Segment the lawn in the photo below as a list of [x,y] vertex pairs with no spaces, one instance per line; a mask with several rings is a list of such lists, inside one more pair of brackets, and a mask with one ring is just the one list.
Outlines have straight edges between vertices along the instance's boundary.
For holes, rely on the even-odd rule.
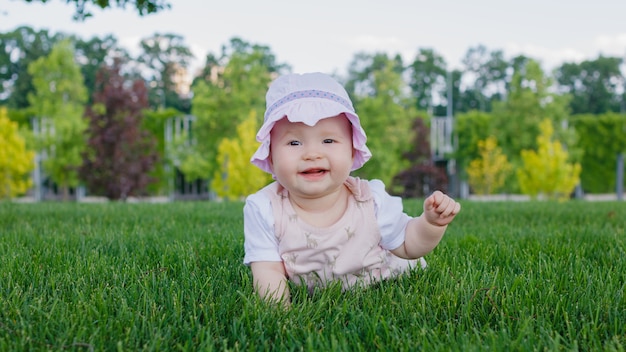
[[[252,292],[250,271],[243,264],[242,203],[199,202],[155,204],[0,203],[0,350],[67,350],[71,351],[128,350],[383,350],[468,351],[477,350],[626,350],[626,202],[593,202],[573,201],[564,203],[540,202],[463,202],[463,209],[436,250],[427,256],[429,267],[367,289],[342,292],[336,286],[307,295],[306,290],[293,286],[293,307],[287,311],[262,303]],[[421,204],[416,201],[405,202],[408,213],[418,214]]]

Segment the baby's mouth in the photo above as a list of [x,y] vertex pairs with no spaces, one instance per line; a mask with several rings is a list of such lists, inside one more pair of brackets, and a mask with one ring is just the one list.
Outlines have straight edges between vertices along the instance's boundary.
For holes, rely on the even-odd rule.
[[312,169],[307,169],[301,172],[302,174],[309,175],[322,174],[328,171],[329,170],[318,168],[310,168]]

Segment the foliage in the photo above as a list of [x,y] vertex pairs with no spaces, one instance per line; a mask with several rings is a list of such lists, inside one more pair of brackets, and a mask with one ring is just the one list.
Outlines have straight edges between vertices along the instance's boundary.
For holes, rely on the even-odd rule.
[[390,58],[387,54],[383,53],[370,54],[361,52],[354,55],[353,59],[349,65],[348,70],[348,76],[345,80],[344,86],[348,94],[354,99],[357,97],[363,97],[367,96],[372,97],[377,93],[377,88],[374,84],[373,76],[375,72],[386,70],[390,65],[392,71],[398,75],[402,75],[405,70],[401,55]]
[[396,60],[387,60],[386,65],[383,69],[374,71],[361,85],[368,85],[373,93],[366,96],[360,96],[355,99],[355,108],[360,117],[361,124],[368,137],[367,144],[371,151],[373,156],[361,169],[355,171],[355,175],[368,179],[380,179],[389,187],[393,178],[398,172],[408,166],[408,162],[403,157],[403,153],[408,152],[413,134],[411,124],[415,115],[411,108],[413,104],[406,95],[405,85],[400,74],[396,72]]
[[282,67],[276,64],[274,56],[267,47],[248,43],[233,37],[229,47],[224,47],[222,57],[219,64],[210,61],[206,63],[213,66],[204,70],[209,75],[195,81],[193,88],[192,113],[196,118],[194,141],[181,161],[180,168],[188,179],[210,179],[221,167],[217,161],[218,148],[222,138],[233,138],[236,134],[236,127],[249,116],[250,110],[254,110],[258,119],[262,116],[265,108],[265,95],[273,74]]
[[75,47],[76,61],[81,63],[80,67],[88,93],[88,104],[92,104],[92,99],[96,85],[96,77],[99,69],[108,62],[112,62],[116,58],[121,59],[125,61],[130,59],[129,53],[124,48],[120,47],[116,37],[112,35],[107,35],[101,38],[95,36],[87,40],[85,40],[73,36],[72,39]]
[[58,34],[51,36],[47,30],[35,31],[32,27],[21,26],[10,32],[4,33],[0,33],[0,103],[12,109],[22,109],[26,108],[30,105],[27,99],[28,95],[34,93],[33,78],[28,71],[30,64],[40,58],[45,57],[49,54],[53,45],[61,39],[62,35]]
[[[568,110],[569,97],[558,95],[550,91],[552,80],[546,76],[538,63],[533,60],[529,60],[517,69],[513,76],[507,100],[494,105],[494,111],[493,130],[507,157],[516,164],[521,151],[525,149],[536,149],[540,123],[544,118],[548,118],[555,123],[560,124],[568,119],[569,115]],[[574,138],[569,130],[559,130],[557,137],[571,149]]]
[[63,190],[63,195],[66,200],[69,195],[69,188],[79,186],[78,169],[82,163],[82,157],[86,144],[84,133],[88,124],[83,116],[87,93],[79,67],[74,60],[74,50],[68,39],[56,43],[48,56],[39,58],[30,65],[28,71],[33,77],[34,92],[28,96],[32,111],[39,122],[40,129],[36,137],[38,151],[45,155],[42,162],[44,173]]
[[182,36],[170,33],[166,34],[158,34],[142,39],[140,43],[141,53],[137,59],[138,63],[144,66],[144,72],[148,72],[147,80],[149,89],[149,101],[152,109],[174,108],[184,113],[188,113],[190,109],[188,96],[183,89],[186,83],[182,79],[186,76],[190,61],[194,57],[188,46],[186,45]]
[[[93,6],[97,8],[104,9],[111,8],[114,6],[124,9],[128,6],[132,6],[136,12],[141,16],[159,12],[170,8],[171,6],[168,1],[162,0],[65,0],[68,4],[73,3],[76,9],[73,19],[77,21],[82,21],[94,15],[89,8]],[[23,0],[29,3],[34,2],[46,3],[50,0]]]
[[487,139],[489,136],[494,134],[493,127],[493,114],[475,110],[457,115],[455,119],[454,132],[457,137],[458,143],[457,148],[453,155],[457,162],[459,170],[465,170],[468,166],[470,161],[480,157],[480,152],[478,146],[479,141]]
[[[436,250],[426,257],[429,267],[371,287],[343,292],[335,286],[309,294],[298,286],[292,288],[293,306],[287,311],[262,303],[254,294],[250,269],[243,265],[242,202],[179,202],[168,204],[92,204],[62,203],[15,204],[0,202],[0,351],[94,350],[279,351],[358,351],[363,350],[436,351],[571,351],[622,351],[626,349],[625,234],[626,202],[571,202],[564,204],[549,202],[466,202]],[[421,212],[421,201],[409,201],[404,204],[409,215]]]
[[[469,49],[463,61],[464,68],[449,73],[453,86],[444,90],[444,74],[448,71],[435,49],[420,48],[413,61],[405,65],[399,53],[391,56],[383,52],[356,54],[343,81],[364,121],[381,116],[380,131],[367,127],[370,141],[376,141],[378,133],[388,134],[386,115],[405,116],[408,120],[402,123],[403,129],[395,139],[408,138],[403,150],[377,150],[372,161],[359,171],[364,175],[376,168],[382,173],[387,165],[377,164],[377,158],[393,154],[390,164],[397,158],[404,164],[393,172],[409,167],[401,154],[417,146],[410,146],[410,137],[405,137],[416,114],[405,109],[432,104],[432,113],[438,116],[446,112],[447,96],[451,90],[458,147],[454,156],[458,164],[457,171],[464,172],[470,161],[478,157],[477,142],[493,134],[512,165],[520,166],[521,149],[536,149],[539,122],[546,116],[554,121],[556,138],[566,145],[570,159],[583,163],[582,184],[586,192],[611,192],[614,186],[613,147],[605,142],[612,139],[597,138],[601,143],[589,143],[596,138],[591,134],[577,134],[567,124],[583,128],[581,124],[569,121],[570,108],[575,112],[619,111],[624,105],[622,58],[603,56],[579,63],[565,63],[549,76],[545,75],[537,61],[522,55],[505,61],[501,51],[478,46]],[[75,50],[75,61],[80,67],[90,98],[93,94],[97,69],[104,63],[111,63],[116,57],[126,61],[122,71],[128,77],[140,77],[149,83],[148,89],[153,109],[162,107],[177,109],[178,115],[192,113],[197,117],[193,139],[199,142],[187,148],[180,167],[186,179],[210,179],[220,167],[216,161],[217,149],[222,138],[234,138],[238,124],[247,116],[250,107],[256,110],[259,120],[264,109],[263,97],[269,80],[289,66],[277,63],[268,46],[252,45],[238,38],[231,39],[218,54],[207,53],[205,66],[193,79],[193,108],[188,96],[178,91],[174,76],[187,67],[190,52],[182,37],[175,34],[155,34],[144,39],[138,59],[131,58],[114,36],[93,37],[87,40],[61,33],[53,34],[28,27],[20,27],[0,34],[0,104],[10,107],[11,118],[23,128],[29,126],[32,116],[36,114],[27,97],[34,94],[33,78],[26,68],[35,60],[48,56],[53,46],[65,38],[71,39]],[[399,77],[400,93],[379,90],[374,76],[385,76],[386,69]],[[505,187],[507,192],[518,192],[516,179],[510,176]],[[109,2],[96,2],[113,8],[120,4],[133,5],[137,2]],[[163,170],[157,165],[152,175],[165,182]],[[385,98],[406,110],[401,112],[382,103]],[[156,136],[162,136],[162,126],[155,125],[148,128]],[[369,101],[369,112],[362,111],[359,100]],[[377,95],[388,95],[375,104]],[[584,159],[582,149],[592,150]],[[492,113],[480,116],[479,110]],[[86,7],[91,2],[81,0]]]
[[466,112],[473,109],[467,108],[461,98],[462,94],[462,90],[461,89],[463,72],[459,70],[446,71],[445,83],[445,87],[441,87],[441,100],[433,107],[433,116],[453,116],[458,113]]
[[154,137],[147,131],[142,129],[143,111],[147,106],[147,92],[144,82],[139,79],[129,83],[121,74],[121,62],[117,59],[112,66],[103,67],[98,74],[94,105],[88,109],[87,115],[90,119],[89,131],[89,148],[85,156],[81,171],[81,175],[92,192],[103,195],[112,200],[125,200],[131,196],[143,195],[146,187],[153,181],[149,174],[158,159]]
[[504,59],[502,50],[489,51],[484,45],[479,45],[468,49],[462,61],[465,67],[463,73],[464,79],[472,82],[472,85],[466,89],[460,97],[461,103],[461,111],[466,111],[476,110],[487,112],[491,111],[494,102],[501,101],[506,93],[506,84],[508,64]]
[[574,116],[571,123],[579,136],[578,146],[585,152],[580,161],[582,166],[581,183],[583,190],[590,193],[607,193],[614,192],[616,188],[616,169],[617,157],[619,153],[626,153],[626,114],[607,113],[600,115],[593,115],[589,114]]
[[168,154],[166,150],[167,148],[165,138],[164,127],[169,119],[180,116],[180,112],[172,108],[167,108],[158,110],[144,109],[143,112],[144,117],[142,121],[141,129],[146,131],[152,135],[155,142],[155,150],[158,156],[158,160],[165,161],[155,163],[154,167],[150,173],[150,175],[155,182],[149,184],[147,189],[150,194],[166,194],[169,190],[169,182],[173,176],[173,172],[169,172],[166,168],[166,164],[172,165],[172,161],[167,159]]
[[433,105],[433,93],[438,93],[442,96],[444,96],[446,75],[446,64],[444,58],[431,49],[426,49],[422,48],[416,55],[415,59],[409,66],[410,78],[408,84],[412,91],[415,101],[417,110],[424,111],[432,111]]
[[471,161],[467,169],[468,178],[468,182],[475,194],[484,195],[496,194],[504,185],[506,178],[512,169],[512,165],[508,161],[506,157],[502,152],[501,148],[497,146],[497,141],[495,137],[491,136],[486,139],[478,142],[479,153],[480,157]]
[[436,190],[446,191],[448,179],[444,169],[436,166],[432,159],[432,155],[430,145],[430,131],[423,118],[419,117],[414,120],[413,127],[414,137],[413,148],[403,156],[411,163],[410,167],[400,172],[394,176],[391,188],[392,193],[400,195],[404,198],[413,198],[424,197]]
[[220,170],[213,176],[212,187],[219,197],[230,199],[240,199],[259,190],[264,186],[271,182],[271,176],[250,163],[250,158],[257,149],[258,144],[255,140],[257,128],[257,118],[254,110],[250,112],[249,117],[237,126],[237,134],[235,138],[226,138],[221,141],[218,148],[217,161],[221,166]]
[[[570,97],[566,95],[558,95],[550,88],[553,86],[551,78],[545,75],[538,62],[528,58],[518,57],[506,100],[502,102],[496,102],[493,106],[493,123],[490,127],[508,159],[514,166],[514,168],[518,168],[522,162],[520,158],[522,150],[531,149],[537,149],[537,138],[541,121],[545,118],[549,118],[558,128],[555,132],[555,137],[564,144],[573,160],[577,160],[581,153],[575,144],[576,138],[575,131],[567,126],[569,115],[568,106]],[[512,173],[506,182],[505,187],[508,192],[520,192],[518,182]]]
[[17,123],[10,120],[7,115],[7,111],[5,107],[0,107],[0,199],[14,197],[27,191],[31,184],[31,180],[28,174],[34,169],[34,152],[26,148],[25,140],[19,135]]
[[619,57],[605,57],[601,55],[593,60],[586,60],[580,63],[563,63],[555,72],[555,77],[562,91],[572,96],[570,106],[573,114],[582,114],[586,113],[595,114],[601,114],[609,112],[619,112],[623,107],[623,92],[624,78],[619,65],[623,64],[623,59]]
[[577,163],[568,163],[568,154],[559,141],[553,139],[554,130],[552,123],[549,119],[544,119],[540,126],[541,133],[537,138],[538,150],[522,150],[521,155],[523,166],[517,170],[518,181],[522,192],[535,197],[541,194],[550,199],[566,200],[580,181],[581,166]]

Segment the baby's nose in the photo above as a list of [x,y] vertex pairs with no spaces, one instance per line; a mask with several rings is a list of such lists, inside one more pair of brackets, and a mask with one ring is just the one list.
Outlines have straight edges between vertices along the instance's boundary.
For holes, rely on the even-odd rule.
[[307,148],[303,156],[305,160],[313,160],[318,159],[322,157],[322,155],[317,148]]

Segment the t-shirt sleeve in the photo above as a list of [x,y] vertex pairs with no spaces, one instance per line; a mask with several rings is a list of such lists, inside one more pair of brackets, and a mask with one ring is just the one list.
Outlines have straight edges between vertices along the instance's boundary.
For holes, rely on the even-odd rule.
[[262,193],[257,193],[247,197],[243,210],[244,220],[244,248],[245,252],[243,264],[248,265],[252,262],[263,261],[282,261],[279,253],[277,240],[274,233],[274,222],[272,209],[270,201],[268,197]]
[[374,197],[375,209],[377,220],[381,233],[381,247],[388,250],[392,250],[401,246],[405,239],[405,229],[411,217],[406,214],[403,209],[402,198],[389,195],[386,191],[383,182],[379,180],[369,180],[370,188]]

